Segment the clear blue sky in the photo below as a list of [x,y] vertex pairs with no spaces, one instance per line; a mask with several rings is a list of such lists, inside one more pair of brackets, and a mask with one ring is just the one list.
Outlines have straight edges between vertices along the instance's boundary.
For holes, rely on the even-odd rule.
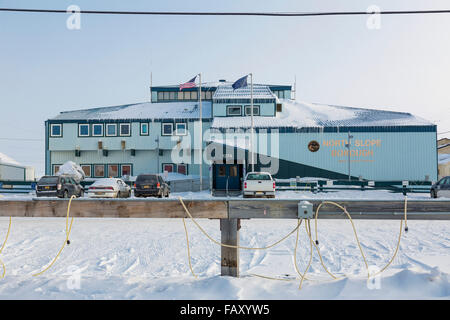
[[[297,78],[297,100],[410,112],[437,123],[439,132],[450,131],[450,14],[422,16],[382,16],[380,30],[369,30],[366,26],[367,17],[311,17],[307,18],[125,16],[103,16],[81,15],[81,30],[67,30],[66,24],[67,15],[8,13],[1,12],[0,18],[0,151],[27,165],[35,166],[38,174],[44,171],[44,121],[66,110],[141,102],[149,99],[150,72],[153,71],[153,85],[178,84],[201,72],[205,81],[232,80],[252,71],[256,82],[290,84]],[[289,0],[267,1],[260,0],[194,1],[143,1],[82,0],[62,1],[0,0],[0,7],[63,9],[74,3],[85,10],[247,11],[313,11],[350,10],[365,11],[369,5],[376,4],[383,10],[422,9],[450,9],[450,3],[445,0],[377,0],[322,0]],[[37,139],[30,141],[13,141],[4,139]]]

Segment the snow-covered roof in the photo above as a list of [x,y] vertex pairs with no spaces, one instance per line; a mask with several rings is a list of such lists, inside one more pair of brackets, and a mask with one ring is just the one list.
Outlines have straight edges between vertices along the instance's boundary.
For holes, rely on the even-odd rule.
[[[287,99],[280,99],[283,105],[282,112],[278,112],[276,117],[254,116],[254,128],[261,128],[289,127],[298,128],[317,127],[356,126],[422,126],[433,125],[431,122],[408,113],[369,109],[347,107],[301,102],[297,102]],[[250,128],[251,124],[251,117],[217,117],[213,119],[212,128]]]
[[[198,102],[179,102],[153,103],[147,102],[143,103],[97,108],[62,112],[50,120],[99,120],[144,119],[199,119],[199,106]],[[211,101],[202,101],[202,110],[203,118],[211,118]]]
[[[251,99],[251,87],[249,83],[248,86],[236,89],[236,90],[233,89],[232,84],[227,83],[223,83],[219,85],[213,96],[213,99]],[[276,96],[275,96],[267,85],[253,84],[253,99],[274,99],[275,101]]]
[[0,163],[12,165],[20,166],[20,162],[19,164],[17,161],[2,153],[0,153]]

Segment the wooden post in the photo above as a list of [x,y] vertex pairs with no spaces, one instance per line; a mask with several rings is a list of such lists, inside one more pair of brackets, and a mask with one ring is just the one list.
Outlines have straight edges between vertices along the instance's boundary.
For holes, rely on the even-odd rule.
[[[221,246],[221,276],[226,276],[239,277],[239,249],[235,248],[230,248]],[[221,243],[235,246],[239,246],[239,239],[240,219],[220,219],[221,239]]]

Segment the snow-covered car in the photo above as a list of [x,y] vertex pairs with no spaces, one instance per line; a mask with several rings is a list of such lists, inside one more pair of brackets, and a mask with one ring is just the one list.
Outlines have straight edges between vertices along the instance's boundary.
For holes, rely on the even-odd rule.
[[243,194],[244,198],[251,197],[265,196],[271,198],[275,198],[275,182],[270,173],[264,172],[251,172],[247,174],[243,183],[244,184],[243,189]]
[[131,187],[126,184],[122,179],[116,178],[104,178],[95,181],[88,189],[88,197],[93,198],[127,198],[131,196]]
[[434,184],[432,186],[430,192],[431,198],[446,197],[450,197],[450,176],[448,176],[443,178]]

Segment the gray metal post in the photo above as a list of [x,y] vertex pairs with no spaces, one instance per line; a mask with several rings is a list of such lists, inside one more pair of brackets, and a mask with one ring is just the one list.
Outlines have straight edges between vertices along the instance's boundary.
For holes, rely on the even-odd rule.
[[[230,248],[221,246],[221,276],[226,276],[239,277],[239,249],[235,248]],[[220,219],[221,243],[235,246],[239,246],[239,239],[240,219]]]

